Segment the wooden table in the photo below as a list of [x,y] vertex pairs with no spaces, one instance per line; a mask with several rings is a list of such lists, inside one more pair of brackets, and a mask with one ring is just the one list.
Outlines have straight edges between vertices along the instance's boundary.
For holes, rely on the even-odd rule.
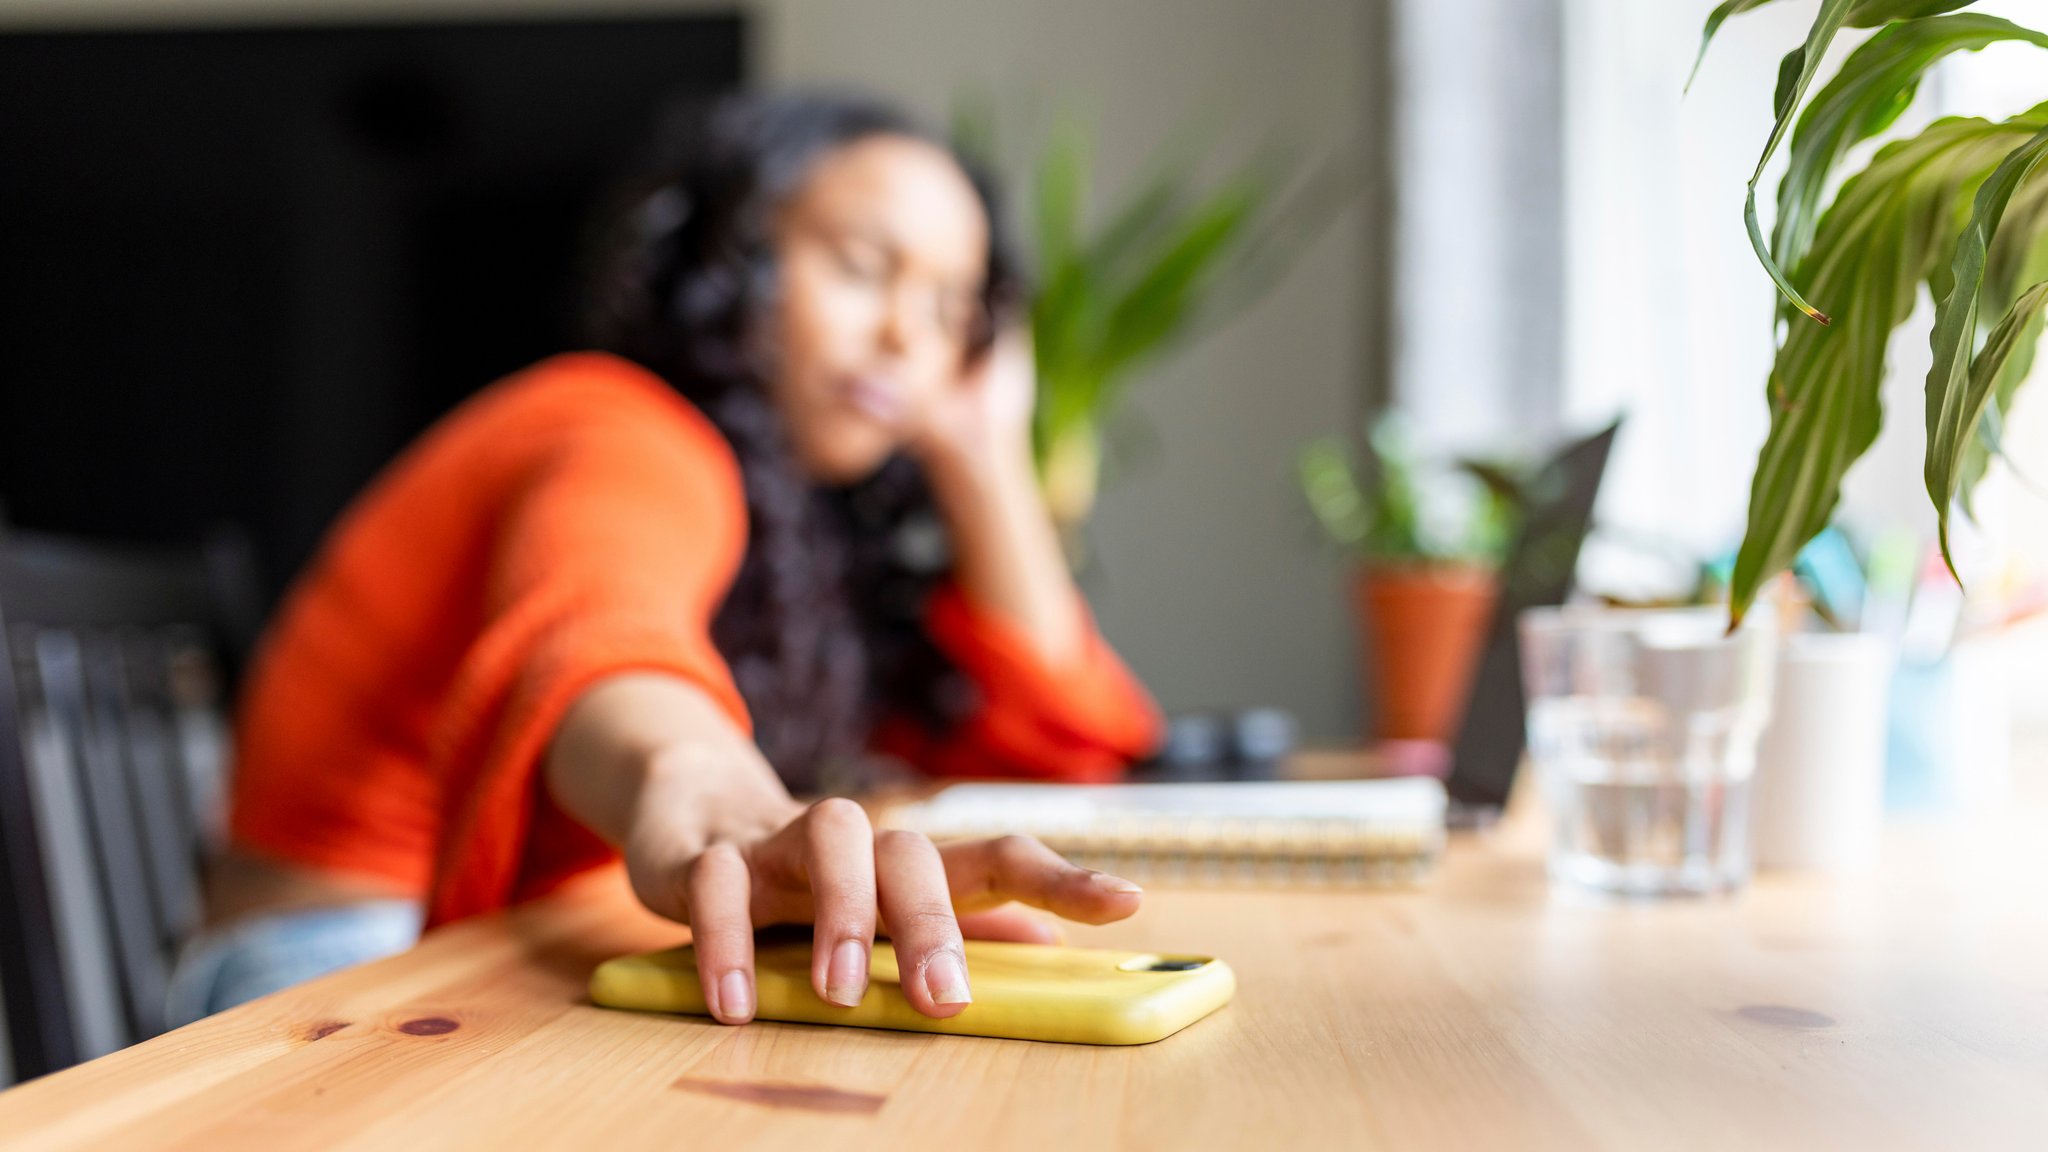
[[766,1024],[730,1029],[698,1020],[609,1012],[582,1002],[584,977],[600,957],[673,942],[679,932],[635,911],[612,873],[510,914],[453,926],[399,957],[314,982],[0,1096],[0,1147],[395,1148],[1053,1148],[1659,1148],[2048,1148],[2048,871],[2020,828],[1962,837],[1895,828],[1883,876],[1850,884],[1766,877],[1739,900],[1620,904],[1550,893],[1531,845],[1508,834],[1461,838],[1428,890],[1411,893],[1153,891],[1133,922],[1076,932],[1078,942],[1221,954],[1237,968],[1242,988],[1232,1006],[1157,1046],[1108,1049]]

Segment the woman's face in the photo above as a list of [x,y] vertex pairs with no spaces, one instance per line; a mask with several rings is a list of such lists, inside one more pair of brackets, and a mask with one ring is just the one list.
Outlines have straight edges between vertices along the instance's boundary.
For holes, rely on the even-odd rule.
[[812,477],[829,484],[851,484],[872,474],[901,446],[934,404],[956,385],[982,304],[989,226],[980,200],[968,178],[946,151],[905,135],[877,135],[840,147],[819,159],[781,212],[775,238],[780,292],[776,331],[779,362],[769,386],[800,463]]

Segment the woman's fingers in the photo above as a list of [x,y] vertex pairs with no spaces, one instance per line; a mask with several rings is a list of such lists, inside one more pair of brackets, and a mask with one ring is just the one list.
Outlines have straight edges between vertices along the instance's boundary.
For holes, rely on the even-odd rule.
[[958,1014],[971,999],[962,938],[950,897],[945,866],[936,847],[926,836],[906,831],[885,831],[875,837],[875,860],[880,909],[894,943],[902,990],[912,1006],[924,1015],[941,1018]]
[[936,846],[922,834],[900,831],[875,832],[861,807],[847,799],[819,801],[783,830],[744,849],[730,843],[714,844],[688,867],[685,886],[700,975],[710,1013],[724,1023],[745,1023],[755,1012],[753,922],[813,921],[812,985],[822,1000],[844,1006],[859,1005],[867,989],[873,938],[882,920],[893,939],[903,994],[920,1013],[940,1018],[956,1015],[972,1000],[962,937],[1053,944],[1064,939],[1055,924],[1014,904],[1018,901],[1070,919],[1099,924],[1129,916],[1137,909],[1142,891],[1128,881],[1071,864],[1031,837],[1017,836]]
[[747,1023],[754,1013],[753,934],[749,913],[751,882],[746,862],[737,847],[725,842],[706,849],[690,864],[685,881],[693,940],[700,979],[711,1014],[725,1024]]
[[949,843],[941,850],[956,909],[966,914],[1016,900],[1076,921],[1098,925],[1133,915],[1141,903],[1142,889],[1131,881],[1072,864],[1031,836],[1012,835],[989,840]]
[[802,819],[804,862],[812,899],[814,923],[813,986],[819,996],[830,1003],[850,1007],[859,1005],[868,985],[869,960],[876,927],[877,910],[874,833],[864,810],[855,801],[830,797],[812,806]]

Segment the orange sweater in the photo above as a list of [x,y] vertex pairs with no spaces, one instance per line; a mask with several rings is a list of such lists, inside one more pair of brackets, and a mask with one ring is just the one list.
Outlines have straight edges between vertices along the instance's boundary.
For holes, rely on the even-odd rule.
[[[427,901],[429,923],[441,923],[531,897],[613,857],[612,850],[555,806],[539,781],[539,761],[566,709],[596,679],[625,670],[658,670],[691,680],[747,728],[746,711],[708,627],[744,553],[747,521],[738,464],[717,429],[659,378],[617,357],[588,353],[556,357],[492,386],[424,435],[348,511],[288,598],[256,658],[239,712],[231,837],[240,849],[319,868],[391,879]],[[1106,779],[1153,744],[1159,725],[1151,703],[1092,627],[1084,653],[1069,667],[1047,667],[1023,635],[948,588],[927,609],[931,637],[981,688],[985,706],[943,739],[926,738],[911,724],[885,724],[883,743],[933,774]]]

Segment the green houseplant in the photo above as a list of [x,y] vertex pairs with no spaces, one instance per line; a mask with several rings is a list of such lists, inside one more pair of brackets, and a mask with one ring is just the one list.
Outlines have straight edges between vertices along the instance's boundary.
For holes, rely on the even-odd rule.
[[1498,568],[1519,508],[1519,484],[1508,468],[1475,462],[1459,465],[1473,480],[1447,524],[1426,514],[1422,494],[1427,484],[1447,488],[1416,455],[1401,422],[1388,416],[1371,427],[1358,463],[1338,440],[1322,440],[1302,451],[1298,467],[1302,491],[1325,535],[1353,559],[1352,589],[1362,665],[1375,689],[1380,737],[1448,741],[1455,731],[1498,592]]
[[[1887,142],[1823,204],[1831,179],[1855,145],[1885,133],[1911,103],[1927,70],[1953,54],[2011,40],[2048,48],[2048,34],[1966,9],[1969,0],[1823,0],[1805,41],[1783,58],[1774,101],[1775,122],[1750,181],[1745,217],[1753,249],[1783,296],[1785,330],[1769,380],[1770,430],[1752,482],[1746,530],[1731,583],[1731,615],[1738,622],[1765,581],[1785,569],[1831,518],[1845,471],[1875,442],[1881,420],[1880,395],[1888,337],[1911,314],[1919,285],[1925,282],[1936,304],[1925,398],[1925,483],[1938,517],[1941,547],[1954,572],[1949,537],[1952,505],[1969,512],[1971,493],[1999,448],[1999,428],[2032,363],[2048,303],[2048,180],[2040,168],[2048,150],[2048,102],[2000,122],[1962,116],[1939,119],[1912,137]],[[1776,195],[1777,216],[1767,240],[1759,223],[1755,196],[1767,162],[1789,137],[1789,163]],[[1830,43],[1844,27],[1877,29],[1811,98],[1806,99]],[[1704,29],[1701,57],[1725,20],[1772,0],[1730,0],[1712,11]]]
[[[1049,133],[1035,160],[1031,246],[1036,264],[1031,316],[1038,386],[1033,428],[1034,453],[1048,506],[1074,559],[1083,556],[1081,529],[1093,510],[1102,481],[1105,431],[1137,370],[1189,337],[1213,332],[1253,303],[1343,202],[1341,183],[1326,170],[1296,182],[1292,166],[1261,155],[1211,179],[1201,179],[1192,156],[1168,146],[1147,165],[1148,176],[1120,193],[1100,213],[1093,213],[1095,140],[1084,121],[1068,115]],[[970,99],[955,108],[954,137],[966,151],[986,157],[995,153],[994,114],[985,99]]]

